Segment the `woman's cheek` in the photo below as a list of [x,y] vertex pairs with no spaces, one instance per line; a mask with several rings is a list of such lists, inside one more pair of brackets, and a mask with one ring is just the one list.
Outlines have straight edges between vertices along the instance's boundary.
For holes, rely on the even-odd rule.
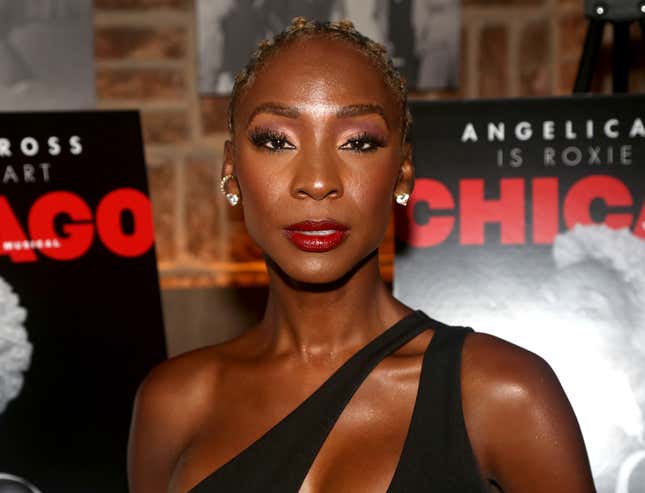
[[387,161],[376,167],[380,172],[378,173],[374,172],[362,178],[362,182],[360,196],[356,198],[373,212],[379,211],[381,212],[390,210],[393,192],[396,181],[396,175],[391,171],[392,167]]
[[254,241],[262,247],[269,241],[271,234],[277,234],[284,220],[278,217],[280,210],[284,210],[279,203],[280,195],[270,183],[266,181],[255,181],[249,183],[244,191],[243,200],[245,223],[247,230]]

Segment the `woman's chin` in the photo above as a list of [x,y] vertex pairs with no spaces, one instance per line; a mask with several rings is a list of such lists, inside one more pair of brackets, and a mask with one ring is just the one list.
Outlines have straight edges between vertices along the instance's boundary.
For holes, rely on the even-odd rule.
[[312,260],[311,261],[298,263],[290,262],[284,264],[278,267],[277,272],[279,276],[289,284],[294,285],[305,285],[317,286],[322,288],[326,285],[332,285],[341,281],[350,269],[341,269],[337,262],[328,262]]
[[277,274],[287,284],[305,289],[310,288],[316,290],[334,289],[344,284],[354,276],[369,259],[376,256],[376,250],[362,259],[341,259],[337,256],[314,254],[304,259],[294,255],[283,262],[277,262],[266,256],[267,266]]

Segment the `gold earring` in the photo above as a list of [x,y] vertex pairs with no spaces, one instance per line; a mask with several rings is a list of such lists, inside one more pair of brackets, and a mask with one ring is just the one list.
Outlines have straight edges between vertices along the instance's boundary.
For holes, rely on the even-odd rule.
[[226,184],[230,179],[234,178],[234,174],[228,174],[221,178],[220,185],[220,189],[231,206],[236,206],[239,202],[239,195],[235,193],[227,193],[225,189]]
[[398,204],[403,206],[407,206],[410,196],[408,193],[402,192],[400,192],[395,194],[395,200]]

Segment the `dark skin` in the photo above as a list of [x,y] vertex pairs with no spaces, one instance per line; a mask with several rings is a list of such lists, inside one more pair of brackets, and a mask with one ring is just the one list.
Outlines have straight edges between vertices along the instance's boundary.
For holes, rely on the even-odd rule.
[[[376,251],[384,236],[395,192],[410,192],[414,183],[410,148],[402,142],[401,107],[368,57],[346,42],[311,36],[284,47],[269,61],[242,95],[235,113],[233,138],[226,145],[222,174],[234,174],[227,191],[240,193],[248,231],[268,257],[269,297],[264,320],[231,342],[198,350],[173,358],[153,370],[139,389],[135,406],[128,455],[131,493],[184,493],[256,440],[303,401],[355,352],[412,310],[394,299],[380,277]],[[461,385],[465,423],[482,477],[496,482],[507,493],[591,493],[595,490],[577,421],[555,375],[547,364],[536,355],[490,335],[476,333],[468,335],[463,348]],[[423,354],[434,333],[432,327],[383,360],[366,379],[343,412],[313,464],[301,488],[302,493],[385,492],[393,476],[411,419]],[[304,252],[284,237],[284,226],[308,219],[333,219],[349,226],[349,234],[339,246],[327,252]]]

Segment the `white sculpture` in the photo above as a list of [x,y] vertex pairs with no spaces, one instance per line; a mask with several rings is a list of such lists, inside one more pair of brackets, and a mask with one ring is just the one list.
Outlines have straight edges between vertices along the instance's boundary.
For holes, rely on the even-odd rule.
[[0,473],[0,493],[42,493],[34,485],[23,479],[10,474]]
[[25,309],[20,306],[18,297],[13,291],[10,285],[0,277],[0,415],[4,412],[8,404],[19,395],[22,388],[24,379],[23,374],[30,366],[32,350],[32,346],[28,340],[24,323],[27,314]]

